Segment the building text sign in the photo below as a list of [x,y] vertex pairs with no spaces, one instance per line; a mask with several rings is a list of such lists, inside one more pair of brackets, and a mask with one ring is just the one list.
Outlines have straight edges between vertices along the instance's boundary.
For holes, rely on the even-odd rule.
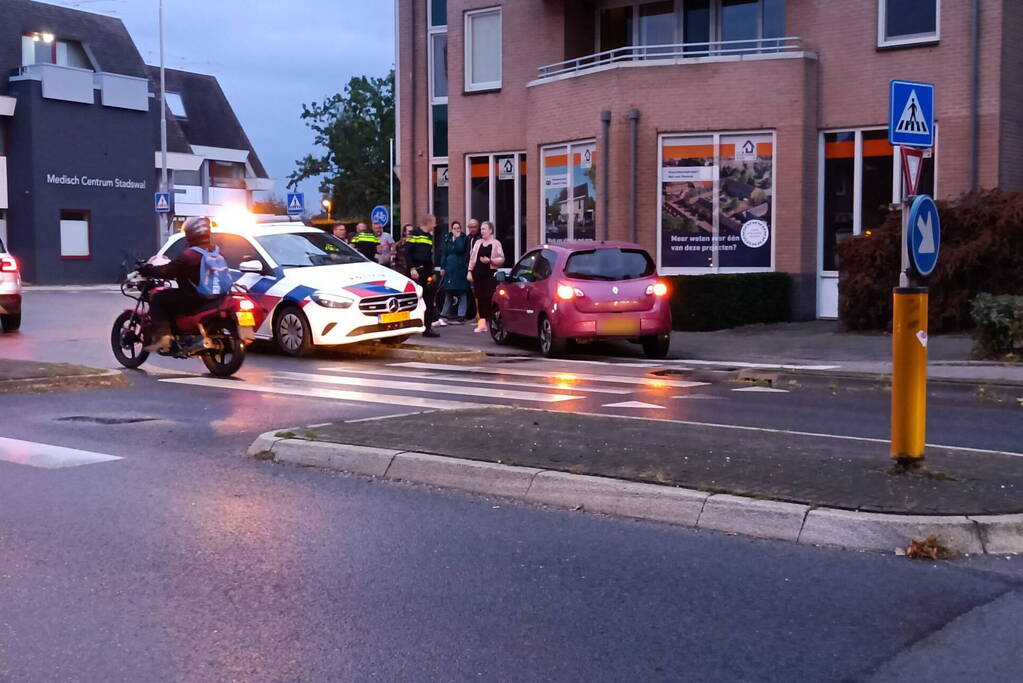
[[116,189],[145,190],[148,186],[145,180],[126,179],[117,177],[113,178],[100,178],[83,175],[74,175],[47,173],[46,180],[47,184],[85,187],[105,189]]

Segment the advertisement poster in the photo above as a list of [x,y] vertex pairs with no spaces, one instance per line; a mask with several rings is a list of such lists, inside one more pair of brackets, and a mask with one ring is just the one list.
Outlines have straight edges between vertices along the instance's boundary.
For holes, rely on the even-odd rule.
[[722,136],[720,142],[719,216],[718,225],[720,239],[719,268],[770,268],[772,264],[773,144],[770,136]]
[[590,240],[596,238],[596,152],[593,143],[582,143],[545,149],[543,153],[543,194],[545,225],[545,239],[549,242],[569,240]]
[[568,151],[567,147],[544,149],[543,156],[542,196],[544,204],[545,230],[545,240],[549,242],[562,241],[568,239],[568,224],[569,214],[565,207],[568,185]]

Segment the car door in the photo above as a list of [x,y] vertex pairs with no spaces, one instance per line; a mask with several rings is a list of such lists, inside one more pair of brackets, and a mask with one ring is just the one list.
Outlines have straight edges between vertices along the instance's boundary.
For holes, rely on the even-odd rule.
[[534,279],[533,269],[540,252],[536,250],[526,254],[515,264],[505,284],[506,297],[501,310],[505,329],[511,332],[522,334],[532,334],[534,330],[527,329],[524,318],[528,302],[528,286]]
[[555,252],[545,249],[536,254],[536,258],[532,266],[532,277],[530,282],[525,285],[525,302],[521,318],[523,334],[535,334],[538,329],[540,313],[547,308],[550,290],[550,279],[554,271],[557,256]]

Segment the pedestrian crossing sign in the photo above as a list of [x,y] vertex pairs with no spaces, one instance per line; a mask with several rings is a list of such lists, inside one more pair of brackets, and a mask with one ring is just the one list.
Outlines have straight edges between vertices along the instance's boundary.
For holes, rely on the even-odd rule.
[[304,193],[288,193],[286,202],[288,215],[301,215],[304,211]]
[[169,213],[171,210],[170,197],[170,193],[164,192],[157,192],[155,195],[155,211],[158,213]]
[[889,142],[894,146],[930,147],[934,146],[934,111],[935,107],[934,84],[928,83],[894,80],[890,81],[890,105]]

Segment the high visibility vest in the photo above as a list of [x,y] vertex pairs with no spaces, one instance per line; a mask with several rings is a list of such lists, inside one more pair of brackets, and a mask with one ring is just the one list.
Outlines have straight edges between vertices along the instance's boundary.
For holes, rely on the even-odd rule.
[[375,234],[369,231],[358,232],[353,238],[351,243],[356,244],[363,243],[380,244],[380,239]]

